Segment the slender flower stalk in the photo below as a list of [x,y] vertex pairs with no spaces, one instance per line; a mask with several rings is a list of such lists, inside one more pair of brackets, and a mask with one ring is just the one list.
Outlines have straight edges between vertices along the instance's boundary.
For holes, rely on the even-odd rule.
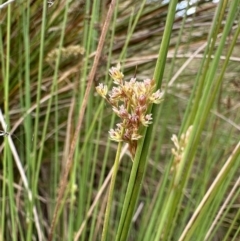
[[119,165],[120,155],[122,146],[122,142],[119,142],[119,143],[116,155],[114,164],[113,173],[111,179],[108,196],[107,205],[105,213],[105,215],[103,229],[101,240],[102,241],[106,241],[107,239],[107,235],[109,220],[112,203],[113,197],[113,193],[116,179],[118,167]]
[[129,150],[133,161],[135,156],[138,141],[142,136],[140,133],[141,127],[148,127],[153,121],[152,115],[147,113],[148,107],[151,103],[159,104],[163,99],[163,93],[159,90],[155,92],[155,81],[152,79],[146,79],[141,82],[136,80],[136,78],[132,78],[128,81],[124,81],[124,76],[120,69],[120,65],[117,65],[117,67],[113,67],[108,71],[115,85],[109,92],[107,86],[101,83],[96,88],[96,90],[112,107],[113,112],[121,119],[121,122],[117,124],[115,129],[111,129],[109,132],[110,139],[119,143],[116,155],[114,166],[113,174],[110,185],[103,229],[102,237],[101,241],[106,241],[107,236],[107,232],[110,214],[110,210],[112,203],[114,187],[117,173],[122,145],[123,142],[128,143]]

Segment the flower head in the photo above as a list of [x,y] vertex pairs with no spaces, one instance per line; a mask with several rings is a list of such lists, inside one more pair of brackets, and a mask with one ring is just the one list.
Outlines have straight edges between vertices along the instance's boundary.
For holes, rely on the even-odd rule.
[[143,81],[137,81],[136,78],[131,78],[130,81],[124,81],[124,76],[120,69],[120,65],[117,65],[117,67],[113,67],[108,71],[115,85],[112,89],[107,96],[108,91],[107,87],[101,84],[96,88],[98,93],[109,102],[112,106],[113,112],[117,114],[121,118],[122,122],[118,124],[116,129],[112,129],[109,131],[110,139],[119,142],[124,141],[129,144],[129,149],[133,158],[136,151],[137,145],[137,141],[143,136],[139,133],[142,125],[146,127],[151,124],[153,119],[151,114],[147,114],[148,106],[153,103],[158,104],[163,100],[163,93],[159,90],[155,91],[155,87],[156,85],[154,79],[146,79]]

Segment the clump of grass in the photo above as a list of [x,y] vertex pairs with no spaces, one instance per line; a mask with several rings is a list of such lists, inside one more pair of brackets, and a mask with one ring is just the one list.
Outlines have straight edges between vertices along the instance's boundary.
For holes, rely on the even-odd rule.
[[[126,145],[122,150],[113,196],[107,234],[109,240],[119,241],[160,240],[210,240],[239,241],[239,235],[239,160],[240,153],[239,134],[239,88],[238,84],[239,68],[238,57],[240,50],[238,41],[240,29],[238,14],[240,1],[195,1],[184,6],[175,0],[163,4],[152,1],[119,1],[115,6],[106,1],[26,1],[1,1],[0,9],[0,100],[4,123],[1,128],[0,165],[0,239],[18,241],[47,240],[52,220],[56,217],[52,235],[54,240],[96,241],[101,239],[105,206],[107,198],[106,192],[115,162],[113,163],[119,144],[125,140],[130,146],[131,158],[135,161],[129,161]],[[94,84],[109,83],[108,70],[120,61],[124,69],[124,80],[130,80],[134,73],[134,67],[138,66],[137,78],[143,80],[149,78],[154,81],[155,89],[164,89],[164,101],[160,106],[149,103],[148,110],[142,119],[140,113],[134,111],[125,117],[128,106],[124,100],[112,109],[95,92]],[[116,139],[124,128],[129,130],[120,142],[113,142],[107,137],[109,128],[112,139]],[[143,122],[154,122],[147,128],[143,127],[136,131],[139,118]],[[114,127],[116,114],[124,119],[118,127]],[[144,98],[139,98],[141,110],[145,109]],[[106,9],[113,14],[106,18]],[[175,144],[171,142],[172,133],[176,133],[173,139]],[[60,189],[58,183],[64,183]]]

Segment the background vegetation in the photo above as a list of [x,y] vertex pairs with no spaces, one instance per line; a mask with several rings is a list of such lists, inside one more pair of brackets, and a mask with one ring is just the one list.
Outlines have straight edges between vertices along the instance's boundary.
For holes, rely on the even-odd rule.
[[[171,1],[177,5],[176,13],[171,13],[168,1],[118,1],[115,6],[102,52],[96,52],[111,1],[56,1],[20,0],[0,9],[0,101],[2,130],[11,134],[1,132],[0,179],[0,240],[47,240],[57,201],[59,185],[64,178],[64,172],[84,99],[87,104],[73,159],[56,222],[53,240],[100,240],[102,231],[109,182],[118,144],[109,140],[108,132],[118,120],[108,105],[96,93],[94,86],[100,82],[112,86],[112,81],[108,74],[109,68],[121,62],[126,81],[136,74],[138,80],[151,78],[160,70],[157,60],[163,63],[164,76],[155,80],[165,93],[164,102],[152,108],[154,123],[143,140],[141,151],[147,155],[147,163],[140,192],[127,238],[116,235],[132,168],[134,164],[131,160],[127,147],[123,146],[121,160],[117,176],[108,232],[108,240],[156,241],[161,240],[240,240],[240,145],[239,141],[240,121],[240,71],[239,58],[240,48],[239,33],[240,29],[239,0],[214,2],[201,0]],[[192,130],[184,143],[178,161],[172,153],[174,146],[171,138],[174,133],[180,138],[192,126]],[[84,97],[94,58],[101,53],[89,98]],[[167,59],[159,54],[160,44],[167,52]],[[170,44],[164,42],[166,30],[170,30]],[[166,17],[174,19],[173,27],[166,26]]]

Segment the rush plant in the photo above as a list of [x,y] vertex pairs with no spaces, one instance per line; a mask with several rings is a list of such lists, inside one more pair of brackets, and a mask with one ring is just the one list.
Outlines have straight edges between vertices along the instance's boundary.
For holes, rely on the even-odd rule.
[[111,207],[112,203],[114,189],[117,173],[122,143],[127,142],[129,149],[133,162],[135,156],[138,140],[142,138],[141,131],[143,127],[147,127],[153,122],[152,114],[148,114],[148,105],[161,103],[163,99],[163,93],[159,90],[155,91],[156,87],[154,79],[146,79],[142,81],[137,81],[136,78],[132,78],[128,81],[124,81],[124,76],[120,69],[120,63],[117,67],[113,67],[108,71],[115,85],[110,92],[107,86],[101,83],[96,88],[98,94],[102,96],[112,107],[113,112],[121,119],[121,122],[116,125],[116,128],[109,131],[110,139],[119,143],[114,164],[114,170],[110,186],[103,230],[102,237],[102,241],[106,240]]

